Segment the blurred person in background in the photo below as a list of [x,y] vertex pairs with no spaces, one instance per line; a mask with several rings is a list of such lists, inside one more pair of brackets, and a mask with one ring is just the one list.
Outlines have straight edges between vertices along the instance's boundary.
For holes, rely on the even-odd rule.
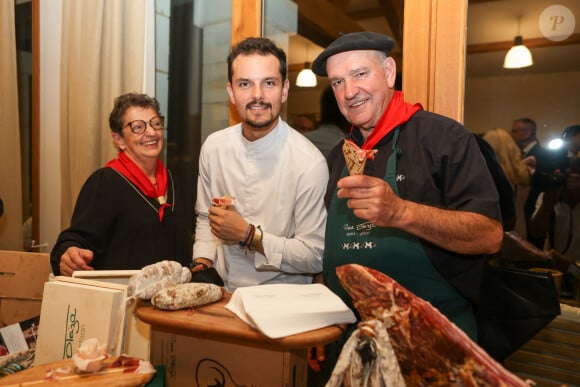
[[[536,122],[530,118],[518,118],[513,121],[511,131],[512,138],[514,139],[521,150],[523,158],[529,161],[535,160],[535,164],[531,165],[532,169],[529,192],[525,201],[524,210],[525,224],[528,226],[536,205],[539,194],[546,189],[546,177],[549,177],[557,168],[557,161],[554,155],[540,144],[537,138],[537,131]],[[527,229],[525,235],[528,241],[540,249],[544,249],[545,238],[540,238],[532,236]],[[533,155],[534,159],[528,158]]]
[[555,250],[576,260],[580,260],[580,204],[580,154],[580,125],[567,127],[564,131],[562,137],[566,145],[566,157],[560,161],[567,164],[552,174],[550,182],[544,191],[539,195],[536,205],[536,210],[533,215],[530,224],[530,231],[533,236],[539,238],[547,237],[547,248]]
[[290,123],[291,127],[304,134],[314,130],[316,126],[315,122],[311,119],[309,117],[302,115],[300,115],[293,118]]
[[487,131],[482,137],[492,148],[503,171],[510,183],[514,192],[515,210],[515,216],[512,227],[503,226],[505,231],[513,230],[521,236],[526,237],[526,224],[524,211],[524,207],[529,191],[530,178],[535,162],[534,156],[529,156],[524,159],[522,153],[517,144],[506,130],[499,128],[494,128]]
[[304,134],[323,154],[326,158],[335,145],[343,141],[350,127],[350,125],[340,111],[333,92],[331,88],[327,87],[323,92],[320,99],[321,115],[321,121],[317,128]]

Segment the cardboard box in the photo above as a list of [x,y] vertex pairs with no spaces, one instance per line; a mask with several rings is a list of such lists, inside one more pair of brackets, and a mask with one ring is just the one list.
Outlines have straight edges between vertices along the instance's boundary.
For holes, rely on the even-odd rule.
[[158,330],[153,327],[151,342],[151,363],[165,367],[166,387],[176,387],[197,385],[202,386],[218,385],[231,386],[241,385],[252,386],[306,386],[307,375],[306,349],[293,351],[283,352],[246,346],[224,342],[179,335]]
[[[131,356],[146,360],[149,360],[150,352],[150,348],[151,326],[145,323],[136,318],[135,313],[137,302],[133,302],[126,316],[125,331],[122,352]],[[77,278],[82,278],[124,285],[128,285],[129,280],[131,276],[139,273],[139,270],[97,270],[93,271],[74,271],[72,277]]]
[[38,365],[69,358],[78,350],[82,341],[89,338],[96,338],[103,344],[107,344],[107,353],[118,356],[121,352],[124,334],[125,316],[127,312],[127,305],[126,286],[106,282],[59,276],[54,281],[46,282],[44,288],[37,345],[35,356],[35,365]]
[[9,325],[38,316],[41,311],[41,303],[43,292],[44,283],[48,280],[52,272],[51,270],[49,254],[43,253],[32,253],[16,251],[0,251],[0,327]]

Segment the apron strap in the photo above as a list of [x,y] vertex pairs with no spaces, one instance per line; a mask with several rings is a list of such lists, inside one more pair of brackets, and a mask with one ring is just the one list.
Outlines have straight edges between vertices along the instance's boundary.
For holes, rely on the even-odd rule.
[[392,146],[392,152],[388,159],[387,164],[385,179],[397,196],[399,196],[399,194],[396,182],[396,165],[397,159],[402,153],[401,149],[397,145],[399,134],[399,127],[397,127],[394,132]]

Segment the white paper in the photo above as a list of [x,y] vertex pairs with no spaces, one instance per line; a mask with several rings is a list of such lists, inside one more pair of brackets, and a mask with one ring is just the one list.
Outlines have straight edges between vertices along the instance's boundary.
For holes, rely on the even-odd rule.
[[29,348],[19,323],[14,323],[16,324],[9,325],[0,329],[0,335],[5,343],[9,353],[15,353],[23,351],[30,349]]
[[354,314],[339,297],[322,284],[297,285],[293,284],[271,284],[237,288],[234,292],[226,307],[251,326],[259,330],[265,335],[271,338],[278,338],[317,329],[336,324],[357,322]]

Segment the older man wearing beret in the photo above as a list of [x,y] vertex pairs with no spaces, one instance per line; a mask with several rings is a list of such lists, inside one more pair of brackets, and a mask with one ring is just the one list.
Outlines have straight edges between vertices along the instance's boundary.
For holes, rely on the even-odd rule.
[[[329,155],[330,178],[326,196],[328,212],[324,260],[324,275],[327,285],[352,306],[350,299],[338,281],[334,268],[344,264],[357,263],[380,271],[390,276],[417,295],[427,300],[475,340],[478,333],[472,305],[477,299],[484,260],[482,254],[494,253],[500,248],[503,234],[497,192],[473,134],[454,120],[423,110],[420,104],[411,105],[404,100],[403,92],[394,90],[397,63],[388,55],[394,44],[390,37],[372,32],[358,32],[343,35],[330,44],[313,62],[313,72],[328,79],[342,113],[352,125],[349,139],[368,154],[363,175],[348,176],[341,144],[337,145]],[[318,360],[325,360],[324,352],[318,347]],[[328,347],[326,354],[331,361]]]

